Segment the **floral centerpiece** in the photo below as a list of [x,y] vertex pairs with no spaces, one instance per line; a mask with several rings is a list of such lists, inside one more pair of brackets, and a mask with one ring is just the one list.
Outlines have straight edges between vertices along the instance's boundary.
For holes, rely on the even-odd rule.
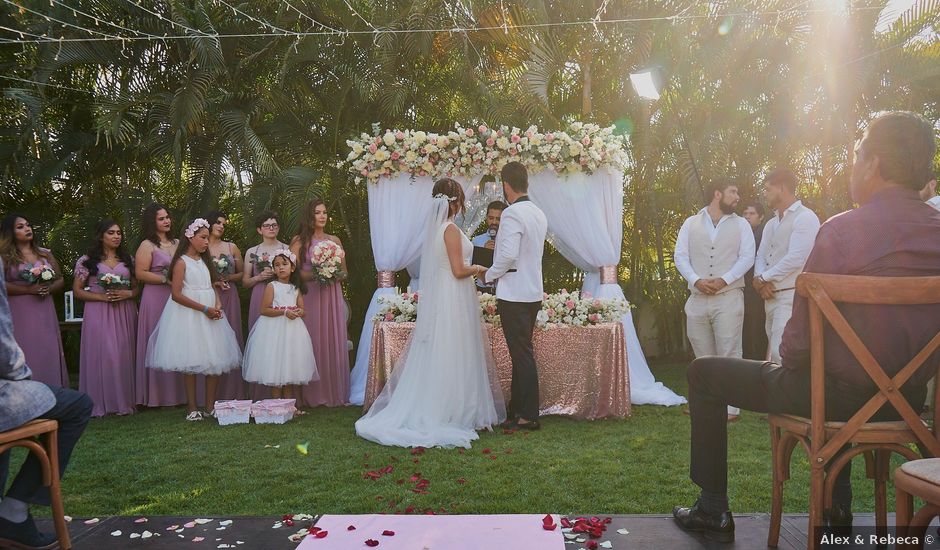
[[373,134],[362,133],[359,138],[346,141],[350,151],[345,159],[336,165],[355,174],[356,182],[367,181],[374,184],[382,177],[392,177],[404,173],[435,178],[447,176],[461,176],[470,177],[483,174],[498,174],[501,168],[510,161],[518,161],[534,172],[548,167],[560,174],[582,172],[590,174],[606,166],[621,172],[628,162],[624,137],[615,133],[615,127],[602,127],[596,124],[574,121],[561,131],[542,131],[533,125],[526,129],[504,126],[491,128],[484,124],[466,128],[457,123],[453,130],[444,133],[391,129],[381,130],[378,125],[373,125]]
[[113,273],[106,273],[98,277],[98,284],[107,291],[122,290],[126,290],[130,289],[130,280],[122,278],[121,276]]
[[[543,295],[542,307],[537,316],[537,326],[546,330],[553,327],[568,326],[589,326],[617,322],[629,311],[630,306],[627,301],[620,299],[598,299],[586,294],[582,295],[579,291],[569,292],[564,289],[558,293]],[[376,321],[399,322],[414,322],[417,316],[418,293],[405,293],[389,296],[379,296],[378,301],[381,306],[379,312],[372,318]],[[483,321],[496,327],[501,326],[496,297],[490,294],[478,293]]]
[[381,307],[379,311],[372,319],[376,321],[399,322],[414,322],[417,317],[417,306],[419,298],[418,292],[411,293],[403,292],[404,293],[392,295],[379,296],[377,300]]
[[51,283],[56,277],[56,273],[51,267],[46,264],[41,263],[37,263],[29,266],[20,272],[20,278],[29,284],[46,283]]
[[315,277],[321,285],[326,285],[331,284],[340,279],[346,276],[342,268],[342,261],[345,255],[345,251],[337,244],[331,241],[325,240],[314,245],[311,251],[311,264]]

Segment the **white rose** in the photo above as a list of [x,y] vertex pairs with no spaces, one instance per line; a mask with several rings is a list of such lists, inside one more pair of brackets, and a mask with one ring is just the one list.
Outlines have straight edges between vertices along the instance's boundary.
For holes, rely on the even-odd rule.
[[386,146],[392,146],[395,142],[395,135],[390,131],[385,133],[383,137],[383,142],[384,142]]
[[413,134],[413,136],[415,141],[419,144],[424,143],[427,139],[427,135],[424,131],[418,131]]
[[375,156],[376,161],[383,162],[391,157],[390,156],[387,150],[382,149],[378,149],[380,150],[377,150],[374,156]]
[[504,150],[508,149],[510,143],[508,139],[504,136],[497,139],[496,142],[497,147]]
[[50,271],[46,270],[42,272],[40,276],[42,280],[47,281],[51,280],[53,278],[53,274]]

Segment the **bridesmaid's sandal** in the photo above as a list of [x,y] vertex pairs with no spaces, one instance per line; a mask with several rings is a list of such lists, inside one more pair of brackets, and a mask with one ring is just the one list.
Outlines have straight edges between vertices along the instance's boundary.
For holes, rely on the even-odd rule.
[[307,414],[307,412],[300,409],[299,408],[295,408],[294,415],[297,416],[302,416]]
[[199,421],[203,420],[203,416],[201,412],[197,411],[192,411],[186,416],[186,420],[190,422]]

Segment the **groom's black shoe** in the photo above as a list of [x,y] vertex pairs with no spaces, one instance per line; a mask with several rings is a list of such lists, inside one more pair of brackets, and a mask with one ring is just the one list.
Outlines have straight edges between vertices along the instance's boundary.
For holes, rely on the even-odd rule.
[[55,535],[43,533],[38,530],[31,515],[28,515],[26,521],[19,523],[15,523],[0,517],[0,547],[7,548],[7,547],[21,549],[42,549],[51,548],[56,545],[57,539]]
[[729,543],[734,541],[734,534],[735,528],[733,518],[729,510],[717,516],[705,513],[700,507],[698,501],[691,507],[674,507],[673,516],[677,525],[685,531],[696,532],[701,532],[707,539],[719,542]]
[[515,418],[508,418],[497,426],[504,430],[514,430],[519,429]]
[[524,423],[520,422],[517,419],[516,424],[516,428],[522,430],[534,431],[540,429],[540,424],[538,420],[528,421]]

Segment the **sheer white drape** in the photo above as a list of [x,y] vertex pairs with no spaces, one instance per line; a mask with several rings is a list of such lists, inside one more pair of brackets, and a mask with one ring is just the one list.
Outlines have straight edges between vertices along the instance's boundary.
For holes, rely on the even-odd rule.
[[[418,262],[424,242],[424,232],[432,203],[433,178],[427,177],[411,177],[408,173],[391,178],[382,178],[377,184],[367,184],[371,242],[377,271],[390,271],[395,272],[408,268],[413,269],[412,274],[417,275]],[[378,297],[397,293],[396,288],[378,288],[373,295],[367,310],[356,356],[356,362],[351,374],[349,402],[355,405],[363,404],[373,329],[372,317],[379,311]],[[468,200],[472,200],[477,191],[476,184],[481,177],[471,179],[455,178],[463,187]]]
[[[623,173],[604,169],[590,175],[581,173],[558,176],[553,170],[544,170],[536,174],[530,174],[529,195],[532,201],[542,209],[546,216],[553,245],[570,261],[585,273],[582,291],[602,299],[626,299],[619,284],[600,284],[599,266],[615,266],[620,262],[623,221]],[[622,318],[629,368],[631,403],[639,404],[679,405],[686,399],[674,393],[653,377],[641,348],[632,319],[629,313]]]

